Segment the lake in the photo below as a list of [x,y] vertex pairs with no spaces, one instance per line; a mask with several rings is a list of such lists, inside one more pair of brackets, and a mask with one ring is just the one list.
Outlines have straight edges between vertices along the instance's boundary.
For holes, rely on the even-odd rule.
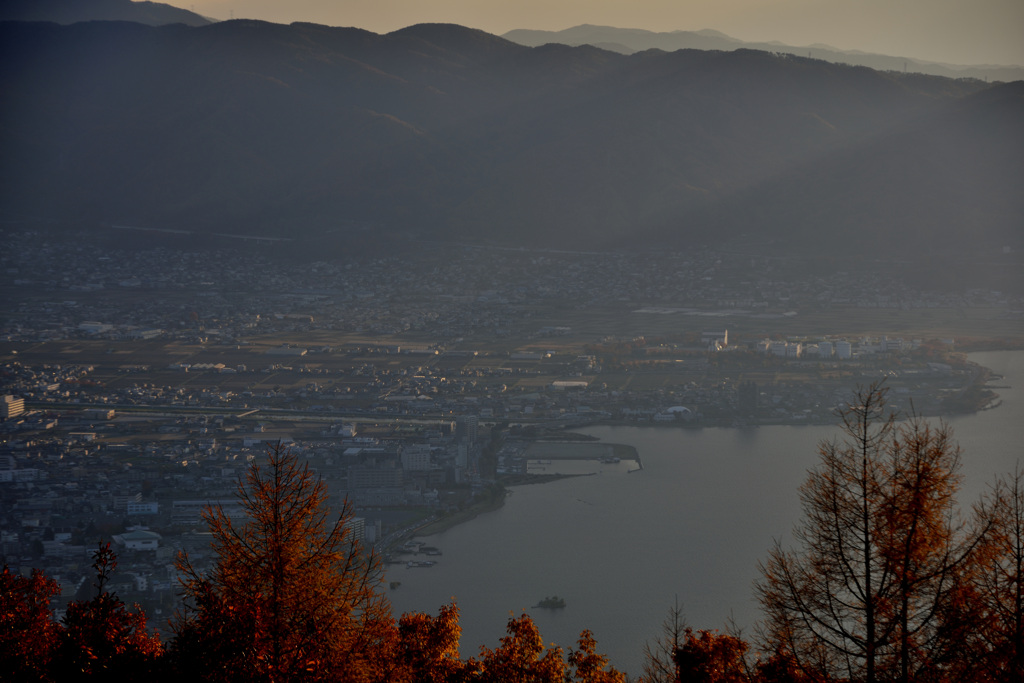
[[[834,426],[763,426],[743,429],[711,428],[594,427],[582,431],[606,442],[634,445],[644,465],[638,472],[635,463],[550,463],[548,473],[583,466],[597,474],[514,488],[503,508],[427,539],[444,553],[431,568],[389,567],[388,579],[403,584],[389,593],[396,614],[414,610],[436,614],[438,607],[454,598],[461,611],[463,657],[477,654],[480,645],[496,647],[509,617],[529,611],[545,640],[569,649],[585,627],[594,632],[599,648],[618,669],[639,675],[644,643],[659,636],[661,624],[677,597],[693,628],[723,628],[729,618],[748,630],[760,616],[752,591],[758,564],[776,537],[786,542],[801,513],[797,490],[818,459],[817,444],[838,434]],[[1012,471],[1024,451],[1024,351],[971,354],[971,359],[1005,376],[993,383],[1004,402],[997,408],[949,420],[963,451],[964,482],[958,499],[965,510],[998,474]],[[556,594],[566,600],[564,610],[532,608],[545,597]]]

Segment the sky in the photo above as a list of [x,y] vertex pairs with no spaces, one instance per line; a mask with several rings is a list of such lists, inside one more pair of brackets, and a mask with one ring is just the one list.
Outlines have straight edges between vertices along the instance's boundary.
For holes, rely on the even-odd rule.
[[957,64],[1024,65],[1024,0],[169,0],[170,4],[216,19],[249,18],[284,23],[303,21],[336,26],[354,26],[382,34],[417,23],[434,22],[455,23],[500,35],[514,28],[558,30],[585,23],[657,31],[714,29],[744,41],[778,41],[795,46],[825,44],[833,47]]

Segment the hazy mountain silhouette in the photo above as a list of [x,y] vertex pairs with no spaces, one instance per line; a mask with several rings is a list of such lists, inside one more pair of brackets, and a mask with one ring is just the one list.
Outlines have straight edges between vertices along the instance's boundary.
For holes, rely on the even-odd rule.
[[742,239],[782,249],[921,253],[948,244],[963,252],[1020,247],[1024,222],[1023,83],[993,86],[978,81],[884,72],[750,50],[616,53],[591,47],[526,47],[486,33],[451,25],[417,25],[387,35],[308,24],[279,25],[245,20],[196,27],[97,22],[70,25],[12,22],[0,23],[0,87],[5,94],[0,123],[0,219],[63,219],[343,240],[362,229],[422,238],[561,248],[680,246]]
[[882,55],[853,50],[842,50],[826,45],[794,46],[775,41],[767,42],[745,42],[714,30],[658,32],[591,25],[581,25],[559,31],[516,29],[503,34],[506,39],[528,46],[538,46],[553,42],[573,46],[587,44],[627,54],[653,49],[672,51],[683,49],[720,50],[752,49],[793,54],[838,63],[869,67],[878,70],[904,71],[955,78],[975,78],[993,81],[1011,81],[1024,79],[1024,66],[960,65],[940,63],[897,56]]
[[0,20],[31,21],[50,21],[61,24],[68,24],[85,21],[129,21],[152,25],[160,25],[178,23],[195,26],[209,24],[209,20],[195,13],[162,3],[130,0],[4,0],[0,5]]

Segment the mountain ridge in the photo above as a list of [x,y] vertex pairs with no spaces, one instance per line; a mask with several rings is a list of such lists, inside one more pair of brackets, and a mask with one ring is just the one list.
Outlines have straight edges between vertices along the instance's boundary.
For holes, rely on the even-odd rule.
[[67,24],[85,21],[130,21],[150,25],[161,25],[179,23],[194,26],[208,25],[212,21],[198,14],[163,3],[139,0],[5,0],[0,5],[0,20],[27,21],[50,21],[61,24]]
[[804,46],[788,45],[779,41],[743,41],[714,30],[654,32],[643,29],[626,29],[601,25],[583,24],[558,31],[515,29],[501,35],[507,39],[529,46],[537,46],[549,42],[554,42],[572,45],[595,44],[620,47],[624,54],[651,49],[670,51],[681,49],[730,50],[744,48],[804,55],[825,61],[870,67],[877,70],[908,71],[952,78],[974,78],[997,81],[1011,81],[1024,79],[1024,66],[983,64],[977,65],[956,65],[900,56],[883,55],[857,50],[844,50],[820,43]]
[[[595,48],[553,45],[531,48],[474,29],[444,24],[421,25],[382,35],[359,29],[237,20],[196,27],[97,22],[70,25],[10,22],[0,23],[0,86],[9,96],[0,113],[0,218],[96,222],[287,236],[310,240],[343,240],[360,226],[381,234],[538,248],[681,248],[751,236],[780,248],[825,251],[916,250],[922,238],[987,250],[1019,245],[1024,212],[1017,187],[1024,186],[1021,86],[889,72],[755,50],[613,53]],[[918,214],[926,228],[901,226]],[[912,159],[931,159],[921,169],[907,167]],[[962,178],[949,169],[963,160]]]

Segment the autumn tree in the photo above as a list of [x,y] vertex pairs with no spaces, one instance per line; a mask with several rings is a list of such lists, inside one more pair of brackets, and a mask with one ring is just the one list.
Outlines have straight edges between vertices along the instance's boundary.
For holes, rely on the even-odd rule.
[[760,569],[763,577],[755,587],[765,615],[764,650],[788,650],[801,668],[817,673],[846,675],[851,678],[863,668],[866,681],[874,682],[878,643],[877,586],[885,574],[875,543],[882,447],[894,430],[894,416],[884,414],[884,393],[874,387],[859,394],[856,402],[841,413],[845,442],[830,441],[819,445],[821,464],[812,472],[800,491],[805,518],[793,533],[804,546],[803,555],[785,551],[778,541]]
[[264,638],[257,630],[263,622],[261,600],[235,596],[229,600],[210,583],[203,580],[191,580],[187,588],[187,605],[174,624],[174,637],[169,646],[170,667],[177,678],[215,683],[246,680],[257,681],[268,681],[270,677],[261,673],[256,663],[260,660]]
[[679,680],[678,666],[675,659],[675,653],[682,647],[688,628],[682,609],[676,600],[662,624],[661,633],[654,641],[645,643],[643,651],[642,676],[641,680],[645,683],[674,683]]
[[891,596],[882,602],[880,613],[887,628],[881,634],[892,642],[889,647],[898,661],[889,664],[897,669],[891,675],[900,681],[943,679],[948,653],[960,645],[949,639],[943,616],[950,605],[962,598],[957,589],[960,578],[967,573],[975,549],[987,534],[988,525],[984,523],[969,530],[959,518],[955,498],[961,478],[959,474],[960,450],[946,424],[934,428],[921,418],[913,417],[899,425],[884,454],[890,468],[880,522],[882,555],[892,577]]
[[50,599],[60,591],[57,583],[39,570],[33,570],[29,578],[11,572],[6,565],[0,574],[0,670],[12,681],[41,681],[50,680],[46,674],[60,635],[60,630],[50,607]]
[[989,659],[989,663],[998,667],[1000,661],[1006,680],[1024,683],[1024,474],[1019,468],[1010,479],[1001,480],[989,502],[990,512],[986,516],[984,507],[981,512],[982,517],[993,520],[993,533],[987,537],[991,541],[987,552],[980,553],[982,571],[978,572],[977,584],[986,618],[985,622],[991,626],[986,635],[994,656]]
[[405,613],[399,619],[387,668],[384,672],[388,681],[392,683],[446,683],[459,680],[467,669],[460,658],[459,643],[461,632],[458,609],[453,603],[442,607],[436,617],[422,613]]
[[185,554],[178,559],[188,609],[176,622],[175,659],[180,670],[204,680],[289,681],[315,680],[356,681],[374,679],[375,646],[385,639],[393,626],[389,605],[379,589],[382,574],[377,556],[365,553],[351,534],[352,510],[346,502],[335,518],[327,506],[327,487],[291,452],[279,444],[268,448],[266,465],[252,464],[237,493],[246,517],[232,520],[219,506],[208,509],[203,513],[212,535],[213,566],[205,573],[196,569]]
[[507,636],[501,638],[499,647],[494,649],[481,647],[480,657],[468,660],[465,664],[464,679],[482,683],[625,683],[625,675],[608,665],[608,658],[596,651],[597,644],[590,630],[585,630],[580,634],[576,648],[570,649],[567,661],[560,647],[553,645],[546,648],[538,628],[529,615],[524,613],[520,618],[511,618],[507,625]]
[[88,601],[75,601],[69,604],[62,622],[58,648],[52,667],[56,679],[61,681],[103,679],[136,680],[151,677],[163,650],[160,638],[147,630],[145,613],[136,605],[130,608],[115,594],[106,588],[117,565],[116,557],[108,542],[100,546],[94,554],[95,583],[96,595]]
[[950,658],[962,680],[1024,683],[1024,473],[1019,467],[1011,476],[1000,477],[975,508],[979,523],[989,526],[989,530],[973,555],[967,571],[961,575],[960,598],[948,607],[945,615],[951,641],[955,643]]
[[762,654],[754,664],[754,673],[751,679],[759,683],[828,683],[829,680],[818,675],[809,675],[804,672],[791,654],[784,650],[780,650],[769,654]]
[[958,572],[964,569],[981,535],[966,533],[955,512],[955,496],[958,486],[959,451],[945,425],[935,428],[916,418],[900,424],[885,408],[886,389],[877,383],[858,392],[853,402],[840,412],[844,439],[825,442],[818,448],[822,459],[800,490],[804,517],[793,533],[802,550],[786,551],[777,541],[762,569],[756,590],[766,616],[762,641],[764,651],[781,653],[809,678],[864,680],[921,680],[938,675],[944,644],[943,609],[954,598]]
[[597,644],[592,632],[585,630],[580,634],[577,643],[577,647],[569,650],[568,663],[573,672],[566,678],[576,683],[626,683],[625,675],[609,665],[608,658],[604,655],[596,652]]
[[538,628],[525,612],[520,618],[510,618],[507,627],[507,636],[501,638],[499,647],[494,649],[482,647],[479,659],[470,660],[468,666],[473,675],[472,680],[482,683],[563,683],[566,673],[566,666],[561,648],[553,646],[546,649]]
[[737,636],[704,630],[696,631],[686,628],[684,641],[675,653],[679,683],[746,683],[750,680],[745,659],[746,652],[749,648],[748,644]]

